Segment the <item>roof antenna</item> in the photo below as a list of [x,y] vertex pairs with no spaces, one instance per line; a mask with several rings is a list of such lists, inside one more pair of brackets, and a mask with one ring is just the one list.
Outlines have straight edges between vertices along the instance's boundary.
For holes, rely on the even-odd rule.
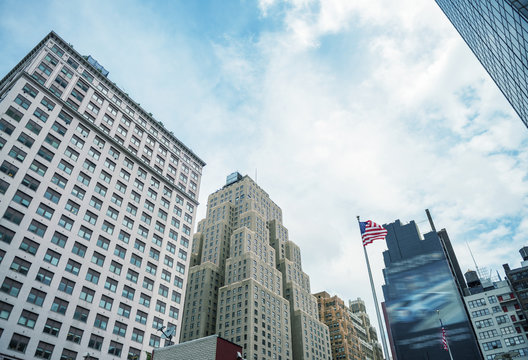
[[426,209],[425,211],[430,224],[431,228],[435,233],[437,232],[434,224],[430,213],[429,210],[430,209]]
[[468,242],[466,240],[466,244],[467,246],[473,261],[477,271],[477,273],[480,279],[481,274],[475,259],[473,255],[470,247]]

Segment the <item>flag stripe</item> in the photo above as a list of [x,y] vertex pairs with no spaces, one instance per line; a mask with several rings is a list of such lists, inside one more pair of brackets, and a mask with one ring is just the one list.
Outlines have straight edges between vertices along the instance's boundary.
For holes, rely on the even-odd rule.
[[364,222],[360,222],[360,228],[364,247],[369,244],[376,240],[384,240],[387,234],[387,230],[381,226],[370,220]]

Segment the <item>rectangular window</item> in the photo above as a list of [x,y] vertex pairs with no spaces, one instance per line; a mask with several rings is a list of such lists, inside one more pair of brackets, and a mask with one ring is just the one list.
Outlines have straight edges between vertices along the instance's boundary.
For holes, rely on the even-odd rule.
[[19,318],[18,323],[20,325],[33,329],[35,326],[36,322],[38,318],[38,314],[31,312],[27,310],[23,310]]
[[101,350],[104,339],[103,337],[93,334],[92,333],[89,341],[88,346],[88,347],[96,350]]
[[82,224],[78,232],[78,235],[82,238],[88,241],[90,241],[90,240],[92,236],[92,230],[89,229],[83,225]]
[[63,171],[68,175],[72,173],[73,167],[72,165],[71,165],[67,162],[63,160],[61,160],[58,165],[58,168]]
[[113,334],[120,336],[125,337],[126,333],[127,325],[121,322],[117,321],[115,321],[113,330]]
[[66,229],[67,230],[71,230],[73,226],[74,220],[62,215],[59,221],[58,225]]
[[30,204],[32,200],[32,197],[23,192],[19,190],[17,190],[12,200],[12,201],[21,205],[27,208]]
[[82,339],[83,331],[80,329],[71,326],[67,334],[66,339],[68,341],[70,341],[77,344],[80,344]]
[[8,155],[20,162],[23,162],[27,155],[28,154],[16,146],[13,146],[9,152]]
[[113,304],[113,299],[107,296],[103,295],[102,294],[101,299],[99,305],[99,307],[109,311],[111,311]]
[[[48,168],[41,163],[35,160],[34,160],[30,166],[30,169],[38,174],[38,175],[43,176],[44,176]],[[8,173],[7,173],[8,175],[12,176],[15,174],[11,175]],[[15,172],[16,174],[16,171]]]
[[104,316],[98,313],[94,322],[94,326],[101,329],[106,330],[108,323],[108,317]]
[[98,284],[98,282],[100,278],[100,273],[92,269],[88,269],[85,279],[90,282],[96,284]]
[[4,160],[0,168],[0,171],[6,174],[11,177],[14,177],[18,171],[18,167],[15,166],[9,163],[8,161]]
[[89,312],[89,310],[80,306],[77,306],[73,316],[74,319],[80,321],[84,323],[86,323],[88,318]]
[[34,304],[38,306],[42,306],[46,296],[46,293],[42,291],[32,288],[30,292],[26,301],[30,303]]
[[118,275],[120,275],[122,270],[122,265],[121,265],[114,261],[112,261],[110,265],[110,271],[115,274]]
[[40,268],[39,271],[36,276],[35,280],[40,282],[46,285],[50,285],[54,275],[54,273],[43,268]]
[[60,260],[61,256],[60,254],[50,249],[48,249],[44,257],[44,261],[49,263],[55,266],[57,266]]
[[63,277],[59,285],[58,290],[66,293],[71,295],[75,286],[75,282]]
[[77,242],[76,241],[72,249],[72,253],[77,255],[81,257],[83,257],[85,256],[87,247]]
[[8,348],[10,350],[17,351],[15,352],[25,353],[27,346],[29,342],[30,338],[17,333],[14,333],[9,343]]
[[128,299],[133,300],[135,292],[135,290],[134,289],[130,287],[125,285],[123,288],[122,295],[124,297]]
[[71,259],[69,259],[67,264],[65,268],[66,271],[72,273],[72,274],[77,276],[79,273],[80,272],[81,264]]
[[61,196],[60,193],[48,187],[45,193],[44,192],[44,197],[52,202],[56,204],[58,203]]
[[25,127],[32,132],[37,135],[39,135],[41,130],[42,130],[42,127],[32,120],[29,120]]
[[6,277],[0,289],[0,291],[1,291],[9,295],[16,297],[18,297],[18,295],[22,286],[22,283],[8,277]]
[[[34,241],[27,238],[24,238],[19,248],[24,251],[34,256],[37,252],[39,245],[38,243]],[[10,243],[11,240],[14,235],[14,233],[7,229],[2,227],[0,227],[0,239],[5,242]]]
[[65,314],[69,303],[66,301],[62,299],[55,297],[53,304],[52,302],[51,311],[53,311],[64,315]]
[[104,287],[108,290],[115,293],[117,289],[117,281],[114,280],[108,277],[107,276],[106,281]]
[[19,111],[11,106],[11,108],[10,106],[6,112],[6,116],[7,115],[17,122],[18,122],[22,119],[23,115],[23,113]]
[[93,255],[92,256],[91,262],[97,265],[102,267],[104,263],[105,259],[105,256],[99,253],[94,251]]
[[44,218],[48,219],[48,220],[52,218],[54,211],[52,208],[42,203],[40,203],[40,204],[36,211],[37,214],[44,217]]
[[43,332],[52,336],[58,337],[58,336],[62,323],[58,321],[48,318],[46,322],[44,327]]
[[35,234],[40,237],[43,237],[47,229],[47,226],[35,220],[32,220],[27,230]]

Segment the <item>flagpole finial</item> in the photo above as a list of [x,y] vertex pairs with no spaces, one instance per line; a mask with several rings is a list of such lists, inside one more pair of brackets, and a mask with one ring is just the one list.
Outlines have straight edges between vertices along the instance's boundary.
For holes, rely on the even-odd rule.
[[360,216],[358,216],[360,215],[356,216],[358,221],[360,220]]

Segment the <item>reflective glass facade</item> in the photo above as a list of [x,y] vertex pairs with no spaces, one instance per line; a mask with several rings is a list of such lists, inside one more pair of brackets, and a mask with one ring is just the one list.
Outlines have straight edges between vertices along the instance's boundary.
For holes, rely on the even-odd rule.
[[398,220],[393,223],[383,226],[389,231],[386,238],[388,250],[383,253],[385,263],[383,292],[385,301],[384,309],[389,329],[389,338],[394,358],[399,360],[416,359],[442,360],[450,358],[442,348],[442,334],[438,314],[440,315],[446,328],[449,345],[454,359],[476,360],[482,358],[480,354],[473,330],[467,316],[457,282],[458,266],[450,249],[449,237],[443,235],[444,230],[437,232],[431,232],[421,235],[414,221],[404,225]]
[[455,27],[493,79],[524,123],[528,128],[528,0],[481,0],[477,1],[467,0],[454,1],[450,0],[435,0]]

